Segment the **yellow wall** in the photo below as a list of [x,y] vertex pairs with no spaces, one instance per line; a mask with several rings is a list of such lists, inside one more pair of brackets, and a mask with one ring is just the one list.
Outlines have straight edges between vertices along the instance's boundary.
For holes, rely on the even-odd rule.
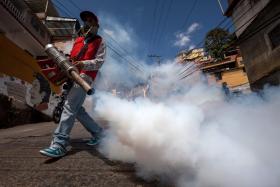
[[208,82],[209,84],[213,84],[217,83],[222,84],[224,82],[226,82],[228,86],[232,88],[238,86],[248,83],[248,78],[246,73],[241,69],[235,69],[237,70],[226,71],[222,72],[222,80],[218,80],[217,82],[214,74],[212,74],[209,76],[208,77]]
[[241,69],[239,69],[235,70],[222,72],[222,80],[218,81],[220,82],[223,83],[221,82],[226,82],[229,87],[234,87],[248,83],[248,78],[246,73]]
[[[3,73],[7,75],[16,77],[20,79],[28,82],[31,83],[34,79],[33,75],[37,72],[41,71],[39,66],[34,58],[29,54],[20,48],[2,34],[0,34],[0,73]],[[59,92],[60,88],[55,86],[50,83],[52,91]]]

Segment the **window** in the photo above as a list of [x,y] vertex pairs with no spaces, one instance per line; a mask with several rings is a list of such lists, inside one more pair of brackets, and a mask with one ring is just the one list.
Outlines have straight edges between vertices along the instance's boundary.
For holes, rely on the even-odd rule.
[[261,0],[249,0],[250,2],[251,7],[252,7]]
[[41,22],[34,16],[32,16],[31,20],[31,24],[36,31],[41,35],[41,37],[45,38],[45,32],[43,27],[42,26]]
[[221,72],[216,72],[215,75],[217,81],[220,80],[222,80],[222,76]]
[[268,35],[271,45],[272,49],[273,49],[279,46],[280,44],[280,24],[278,24],[275,28],[268,33]]

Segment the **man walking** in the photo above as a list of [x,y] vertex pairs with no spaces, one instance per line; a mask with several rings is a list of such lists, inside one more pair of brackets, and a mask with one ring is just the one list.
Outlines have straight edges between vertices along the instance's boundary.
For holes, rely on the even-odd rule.
[[[96,122],[91,118],[82,105],[83,105],[86,95],[85,91],[77,84],[75,82],[70,90],[64,105],[63,110],[59,124],[54,133],[52,141],[50,147],[39,151],[42,154],[54,158],[65,156],[70,149],[69,142],[70,137],[70,133],[73,127],[76,117],[81,123],[91,134],[93,138],[86,144],[91,145],[95,145],[99,143],[100,139],[100,135],[102,128],[98,126]],[[101,36],[97,35],[99,25],[97,16],[93,13],[89,11],[84,11],[80,13],[81,20],[84,22],[84,35],[76,39],[73,46],[70,56],[73,61],[80,72],[80,76],[86,81],[90,84],[94,81],[99,69],[103,65],[106,51],[105,45]]]

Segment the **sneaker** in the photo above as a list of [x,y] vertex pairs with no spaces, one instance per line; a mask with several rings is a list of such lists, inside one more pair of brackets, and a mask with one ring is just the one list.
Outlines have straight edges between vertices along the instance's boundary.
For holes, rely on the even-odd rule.
[[43,149],[39,151],[42,155],[47,156],[53,158],[57,158],[65,156],[67,153],[71,148],[71,147],[66,148],[66,149],[61,146],[57,145],[51,145],[49,148]]
[[86,144],[90,146],[94,146],[100,143],[100,138],[96,137],[92,138],[86,143]]

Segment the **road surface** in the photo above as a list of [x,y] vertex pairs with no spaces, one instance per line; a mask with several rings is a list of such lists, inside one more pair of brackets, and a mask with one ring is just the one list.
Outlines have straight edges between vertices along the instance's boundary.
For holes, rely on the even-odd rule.
[[123,187],[138,186],[160,186],[156,181],[150,182],[146,182],[136,176],[134,168],[132,165],[117,162],[108,160],[93,147],[86,146],[85,142],[90,136],[80,124],[76,124],[71,135],[72,139],[72,150],[67,156],[61,159],[50,159],[39,154],[39,149],[44,148],[49,145],[52,133],[55,127],[54,123],[48,122],[50,123],[42,123],[19,126],[7,129],[0,129],[0,186],[75,186],[119,186]]

